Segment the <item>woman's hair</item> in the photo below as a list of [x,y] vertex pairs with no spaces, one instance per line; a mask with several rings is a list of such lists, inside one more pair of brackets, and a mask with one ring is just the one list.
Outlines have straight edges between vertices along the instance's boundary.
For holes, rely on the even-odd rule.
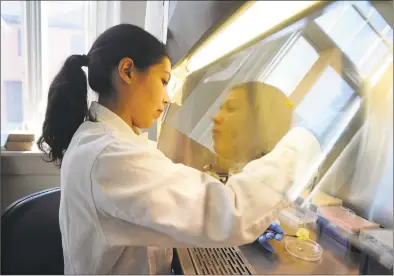
[[259,157],[270,152],[284,135],[290,130],[293,110],[290,102],[286,95],[279,89],[271,85],[260,82],[251,81],[234,86],[232,89],[240,89],[245,90],[252,117],[253,131],[254,138],[257,139]]
[[111,98],[115,92],[112,86],[111,79],[112,72],[123,58],[128,57],[133,60],[135,68],[141,71],[145,71],[151,66],[160,62],[164,57],[168,57],[165,45],[148,32],[139,27],[129,24],[121,24],[110,28],[100,35],[93,44],[87,55],[73,55],[68,57],[60,71],[53,80],[49,89],[46,113],[41,135],[37,143],[40,150],[48,154],[49,160],[60,168],[64,154],[68,147],[73,136],[82,123],[87,120],[95,121],[89,113],[87,95],[88,91],[87,78],[81,66],[88,66],[88,82],[90,87],[102,97]]

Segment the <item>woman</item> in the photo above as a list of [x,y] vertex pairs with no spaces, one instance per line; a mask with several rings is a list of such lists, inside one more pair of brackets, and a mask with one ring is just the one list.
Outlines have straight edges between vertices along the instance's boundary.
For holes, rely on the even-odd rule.
[[[166,88],[170,78],[171,65],[163,44],[141,28],[127,24],[121,24],[109,29],[99,36],[92,46],[87,56],[71,55],[49,87],[48,104],[42,134],[38,143],[41,149],[47,153],[52,161],[61,167],[61,188],[60,219],[66,274],[141,274],[170,273],[171,249],[164,248],[199,246],[221,246],[238,245],[253,242],[269,225],[272,220],[272,209],[286,204],[285,193],[295,177],[293,171],[303,169],[299,164],[317,154],[320,146],[311,134],[301,129],[292,130],[270,154],[245,166],[244,172],[231,179],[226,186],[209,175],[179,164],[174,164],[155,148],[148,147],[146,138],[139,134],[138,128],[149,128],[160,115],[169,101]],[[81,66],[87,66],[89,86],[98,94],[99,98],[88,110],[87,97],[87,79]]]
[[[292,116],[292,107],[289,100],[282,91],[275,87],[261,82],[251,81],[234,86],[230,90],[216,115],[212,118],[214,123],[213,132],[214,149],[217,154],[226,161],[227,165],[231,168],[239,170],[246,164],[252,160],[259,158],[270,152],[280,140],[289,130],[291,126]],[[281,240],[284,235],[262,234],[258,240],[261,245],[270,252],[274,252],[273,247],[269,244],[269,240],[274,238]],[[282,233],[280,226],[276,222],[269,226],[277,232]],[[214,172],[209,173],[218,179],[218,175]]]
[[270,85],[264,83],[251,81],[253,82],[242,83],[231,88],[219,110],[213,118],[214,125],[213,129],[214,151],[221,157],[241,167],[252,160],[256,159],[270,152],[280,140],[290,129],[292,118],[292,108],[288,99],[282,91]]

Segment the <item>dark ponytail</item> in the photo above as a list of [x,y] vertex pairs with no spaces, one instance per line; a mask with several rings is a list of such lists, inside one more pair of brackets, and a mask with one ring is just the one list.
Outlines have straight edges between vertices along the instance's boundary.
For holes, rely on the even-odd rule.
[[63,156],[74,134],[79,127],[89,116],[87,98],[88,87],[87,86],[87,78],[85,73],[81,68],[88,65],[88,57],[84,55],[71,55],[65,62],[59,73],[55,77],[49,88],[47,106],[41,137],[37,140],[39,149],[47,153],[50,159],[49,161],[54,163],[60,167]]
[[46,153],[50,158],[49,162],[53,162],[60,167],[65,153],[73,136],[82,123],[87,120],[95,121],[89,113],[87,96],[88,88],[86,75],[81,66],[88,66],[88,79],[89,85],[100,97],[112,97],[115,92],[112,86],[111,76],[113,71],[124,57],[129,57],[134,61],[134,65],[138,70],[143,71],[160,62],[164,57],[168,57],[165,45],[158,40],[152,35],[140,27],[129,24],[120,24],[110,28],[100,35],[93,44],[88,55],[73,55],[68,58],[59,72],[54,79],[49,89],[46,113],[41,136],[37,143],[40,150]]

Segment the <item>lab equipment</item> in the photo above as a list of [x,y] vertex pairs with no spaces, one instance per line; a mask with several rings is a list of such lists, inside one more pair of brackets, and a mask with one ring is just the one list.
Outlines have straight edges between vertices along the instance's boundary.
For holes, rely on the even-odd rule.
[[323,251],[322,247],[317,243],[309,239],[310,240],[302,240],[294,238],[287,238],[285,241],[285,247],[288,253],[294,257],[308,261],[316,261],[320,259],[322,257]]
[[380,226],[378,224],[367,220],[361,217],[356,215],[355,212],[350,209],[346,208],[342,206],[327,206],[319,208],[318,212],[320,217],[324,218],[326,220],[332,225],[341,229],[346,232],[353,234],[358,234],[362,229],[377,228]]
[[393,240],[393,229],[365,229],[360,231],[359,239],[365,250],[371,252],[367,255],[375,255],[379,262],[387,268],[392,270],[394,261]]
[[[227,247],[225,248],[186,248],[178,249],[174,257],[174,262],[179,264],[175,267],[180,267],[182,271],[175,271],[176,276],[181,274],[186,275],[252,275],[256,273],[239,248],[235,247]],[[190,257],[190,262],[184,263],[183,262],[181,267],[179,263],[180,256],[186,256]],[[182,258],[184,262],[186,258]]]
[[296,234],[296,237],[297,235],[298,239],[303,240],[309,240],[309,232],[308,230],[304,228],[299,228]]
[[[299,236],[295,235],[287,234],[286,233],[282,235],[285,237],[292,237],[296,238]],[[277,233],[273,231],[267,230],[267,232],[270,232],[274,234],[278,234]]]
[[[318,207],[327,206],[338,206],[342,205],[342,200],[338,198],[331,196],[324,192],[319,190],[320,191],[315,191],[311,198],[311,203]],[[304,191],[301,196],[305,199],[308,195],[308,191]]]
[[306,228],[315,229],[316,225],[317,218],[317,214],[314,212],[306,208],[302,208],[294,206],[292,206],[282,210],[279,214],[279,218],[289,226],[295,230],[296,231],[301,228]]

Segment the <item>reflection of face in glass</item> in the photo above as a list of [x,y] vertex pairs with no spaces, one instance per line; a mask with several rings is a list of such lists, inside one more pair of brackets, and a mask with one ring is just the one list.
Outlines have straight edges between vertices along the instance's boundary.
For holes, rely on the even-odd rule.
[[257,158],[271,151],[279,140],[287,133],[291,126],[292,108],[289,106],[287,97],[278,89],[272,86],[257,82],[248,82],[232,88],[223,103],[219,111],[213,118],[214,126],[213,130],[214,148],[215,152],[223,158],[239,163],[244,163]]

